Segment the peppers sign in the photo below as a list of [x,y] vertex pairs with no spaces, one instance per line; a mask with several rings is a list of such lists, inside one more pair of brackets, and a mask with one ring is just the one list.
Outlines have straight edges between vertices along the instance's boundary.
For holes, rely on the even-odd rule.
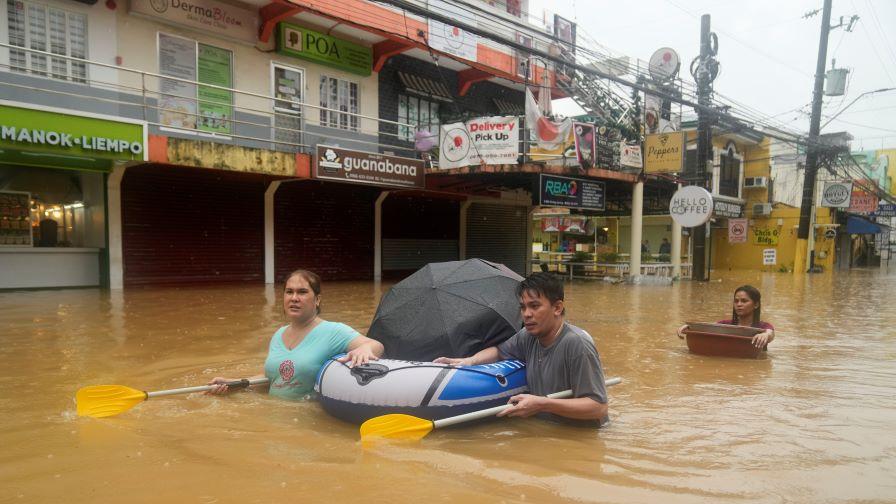
[[330,66],[364,76],[371,75],[373,57],[371,48],[340,39],[289,23],[280,23],[277,44],[277,51],[281,54],[304,59]]
[[672,197],[670,201],[670,213],[673,219],[677,223],[684,227],[696,227],[704,224],[709,220],[714,208],[712,195],[704,188],[697,186],[687,186],[679,189]]
[[823,188],[821,206],[831,208],[849,208],[850,202],[852,191],[852,183],[848,182],[826,182]]
[[645,136],[644,149],[644,169],[646,173],[668,173],[681,172],[682,170],[684,155],[684,141],[685,137],[683,132],[677,132],[673,133],[665,133],[649,135]]

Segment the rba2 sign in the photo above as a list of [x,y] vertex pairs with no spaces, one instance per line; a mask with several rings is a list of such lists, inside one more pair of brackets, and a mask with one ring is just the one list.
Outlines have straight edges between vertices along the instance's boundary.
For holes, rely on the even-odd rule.
[[829,182],[825,184],[822,194],[821,206],[832,208],[848,208],[850,205],[852,190],[852,183],[838,182]]

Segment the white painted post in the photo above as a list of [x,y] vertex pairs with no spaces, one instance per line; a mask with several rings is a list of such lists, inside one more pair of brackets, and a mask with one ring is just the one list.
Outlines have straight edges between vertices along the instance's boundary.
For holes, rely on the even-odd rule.
[[[673,219],[672,224],[671,258],[673,269],[672,275],[673,279],[681,279],[681,241],[682,227],[678,222]],[[681,189],[682,185],[678,183],[678,189]]]
[[390,191],[382,191],[379,195],[375,203],[374,249],[375,254],[374,261],[374,281],[382,281],[382,205],[384,201],[390,193]]
[[126,170],[126,166],[115,166],[109,175],[107,181],[108,223],[109,236],[108,240],[110,289],[123,289],[123,259],[122,236],[121,197],[121,183]]
[[642,224],[643,226],[643,182],[639,181],[633,186],[632,205],[631,239],[630,262],[630,276],[633,278],[640,276],[641,258]]
[[264,197],[264,258],[265,280],[266,284],[275,284],[275,232],[274,225],[275,219],[274,205],[276,192],[282,181],[277,180],[271,182],[267,188]]

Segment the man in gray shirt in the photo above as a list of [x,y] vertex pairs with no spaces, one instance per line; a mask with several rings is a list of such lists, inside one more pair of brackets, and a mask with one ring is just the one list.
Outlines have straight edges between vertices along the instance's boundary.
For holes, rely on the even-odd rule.
[[[524,279],[516,289],[525,327],[503,343],[483,350],[468,358],[437,358],[435,362],[462,366],[491,363],[504,359],[517,359],[526,363],[526,374],[530,394],[519,394],[510,399],[511,406],[498,415],[527,417],[537,415],[584,421],[606,421],[608,409],[608,401],[602,367],[597,350],[590,335],[584,330],[565,322],[564,294],[562,281],[552,274],[537,272]],[[552,399],[543,396],[568,389],[572,389],[573,397],[568,399]]]

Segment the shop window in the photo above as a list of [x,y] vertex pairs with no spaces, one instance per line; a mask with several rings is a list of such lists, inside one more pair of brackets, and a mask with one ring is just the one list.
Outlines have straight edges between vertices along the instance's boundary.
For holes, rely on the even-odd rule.
[[721,154],[720,159],[719,186],[719,194],[734,197],[739,197],[740,171],[742,162],[733,155],[727,154]]
[[321,75],[320,84],[320,104],[322,108],[320,112],[320,125],[353,131],[359,130],[359,88],[357,83]]
[[422,130],[428,131],[438,139],[440,125],[439,112],[439,103],[406,95],[399,95],[398,118],[398,122],[415,126],[413,128],[408,126],[399,126],[399,140],[414,141],[416,132]]
[[[276,99],[274,103],[274,139],[285,144],[302,144],[303,102],[304,76],[304,70],[284,66],[276,63],[273,66],[273,95]],[[298,150],[298,145],[291,145],[289,150]]]
[[[87,59],[87,14],[74,13],[40,4],[15,0],[7,0],[7,25],[9,45],[64,56]],[[10,70],[14,71],[82,83],[87,83],[87,63],[35,53],[22,49],[9,49]]]
[[[233,62],[232,51],[160,32],[158,36],[158,49],[159,73],[167,77],[159,81],[159,111],[160,123],[166,126],[185,129],[196,129],[213,133],[231,134],[233,91],[208,86],[204,84],[228,88],[233,87]],[[200,82],[198,86],[192,82]]]
[[506,11],[510,14],[517,17],[522,17],[522,9],[521,0],[506,0]]

